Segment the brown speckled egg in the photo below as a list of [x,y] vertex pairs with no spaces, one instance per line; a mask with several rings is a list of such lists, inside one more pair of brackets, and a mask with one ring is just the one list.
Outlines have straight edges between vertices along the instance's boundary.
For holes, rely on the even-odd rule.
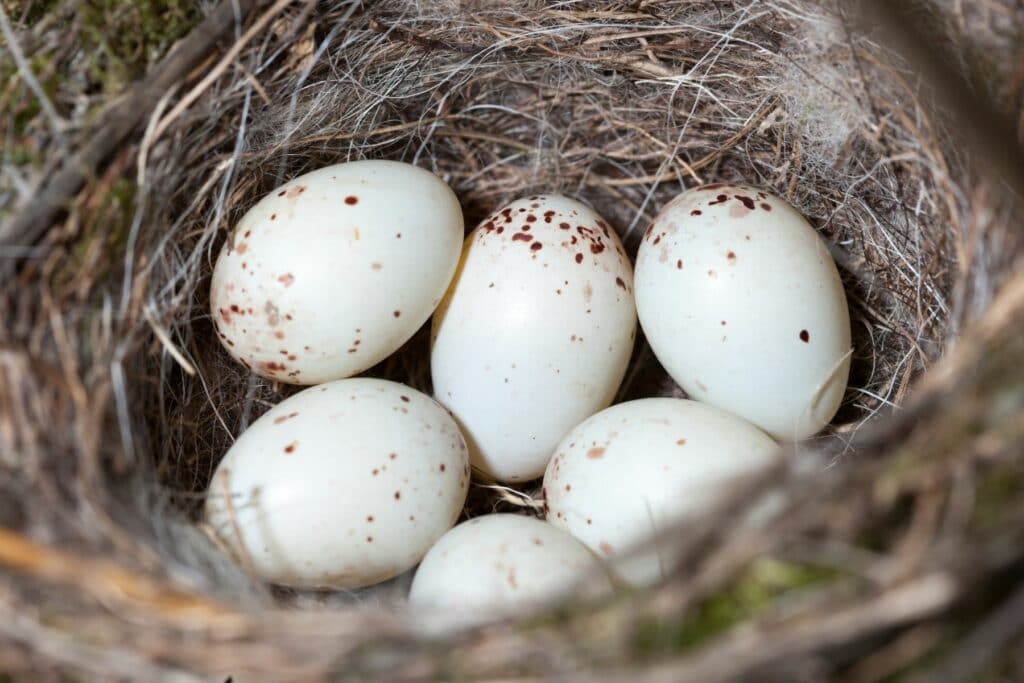
[[655,355],[673,378],[692,398],[724,408],[750,421],[778,439],[795,440],[814,434],[831,420],[842,400],[850,368],[851,334],[847,303],[839,273],[827,246],[810,225],[787,201],[750,186],[721,184],[696,188],[677,197],[661,211],[643,238],[636,260],[636,300],[641,325]]
[[455,272],[464,230],[460,205],[450,188],[436,175],[408,164],[386,161],[360,161],[322,168],[299,177],[274,190],[250,209],[232,232],[216,262],[211,287],[211,311],[216,333],[230,354],[257,374],[291,384],[314,384],[350,376],[371,367],[398,349],[429,318]]
[[465,433],[474,465],[485,475],[501,481],[524,481],[540,476],[557,441],[578,422],[610,403],[624,375],[634,340],[636,324],[631,265],[614,230],[591,209],[577,201],[555,194],[518,199],[486,218],[466,240],[458,273],[434,318],[431,369],[436,398],[452,412]]
[[585,546],[564,531],[535,518],[509,514],[496,514],[475,518],[457,526],[443,536],[427,554],[416,572],[408,599],[429,625],[453,627],[475,624],[555,604],[584,583],[588,593],[600,594],[610,591],[611,585],[598,560]]
[[658,533],[670,531],[673,525],[708,512],[736,477],[754,472],[770,463],[777,446],[769,437],[748,422],[715,407],[690,400],[667,398],[649,398],[618,404],[596,414],[568,433],[558,446],[543,478],[547,520],[572,534],[608,562],[621,579],[633,585],[648,585],[670,574],[679,547],[669,542],[647,548]]
[[440,536],[454,524],[464,504],[469,484],[469,464],[464,440],[449,414],[431,398],[399,383],[356,377],[302,390],[265,413],[240,436],[218,466],[211,483],[206,504],[206,519],[242,565],[270,583],[309,588],[357,588],[388,579],[414,566]]

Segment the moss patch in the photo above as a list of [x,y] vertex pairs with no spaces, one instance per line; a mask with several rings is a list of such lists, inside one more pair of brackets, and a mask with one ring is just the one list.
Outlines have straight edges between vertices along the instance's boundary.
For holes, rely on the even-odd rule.
[[89,0],[79,5],[77,19],[80,33],[82,54],[89,55],[88,77],[106,93],[115,93],[144,74],[149,67],[164,55],[174,42],[183,36],[197,23],[201,16],[198,4],[181,0],[162,1],[144,0],[136,2],[125,0]]
[[642,657],[674,652],[694,647],[740,623],[767,614],[780,598],[831,580],[840,575],[833,569],[793,563],[771,558],[761,558],[752,563],[744,573],[728,586],[704,600],[682,620],[671,622],[652,620],[642,623],[636,631],[634,643],[635,652]]

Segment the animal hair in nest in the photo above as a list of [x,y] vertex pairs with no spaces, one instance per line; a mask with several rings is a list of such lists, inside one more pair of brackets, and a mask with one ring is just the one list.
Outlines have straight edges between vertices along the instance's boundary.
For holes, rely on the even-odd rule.
[[[953,312],[950,272],[958,207],[950,204],[950,179],[939,173],[941,153],[917,111],[873,140],[885,103],[907,99],[908,91],[856,88],[872,65],[867,55],[840,61],[837,54],[851,49],[839,23],[796,16],[784,5],[653,7],[648,14],[490,6],[454,13],[449,3],[421,3],[414,12],[403,3],[382,3],[365,13],[342,5],[338,17],[311,21],[285,54],[268,47],[246,63],[270,101],[242,76],[205,95],[194,126],[162,142],[185,156],[168,161],[167,176],[152,175],[153,190],[166,177],[172,205],[188,200],[195,208],[177,217],[175,250],[155,253],[166,298],[151,288],[152,306],[197,373],[190,378],[166,352],[139,367],[145,377],[161,376],[147,423],[160,483],[181,501],[199,500],[219,459],[246,425],[292,390],[251,375],[223,352],[210,327],[207,293],[211,261],[230,227],[258,198],[290,178],[326,164],[366,158],[400,159],[431,169],[452,186],[463,205],[469,226],[511,199],[543,191],[581,197],[616,226],[631,254],[657,211],[678,192],[701,182],[744,181],[771,188],[801,208],[832,246],[846,276],[856,340],[851,387],[835,425],[817,444],[845,455],[847,438],[884,406],[900,403],[913,378],[941,352]],[[641,339],[618,399],[681,394]],[[426,329],[371,373],[430,392]],[[466,514],[508,508],[498,491],[477,488]],[[911,149],[925,158],[911,167],[890,160]]]
[[[908,400],[918,379],[989,304],[997,285],[1011,271],[1011,238],[988,227],[1009,211],[994,201],[984,220],[973,214],[968,166],[920,99],[913,79],[847,21],[842,5],[801,0],[529,3],[383,0],[264,6],[265,28],[253,35],[237,30],[241,49],[189,107],[150,126],[137,151],[139,188],[116,260],[96,255],[86,239],[55,238],[55,245],[74,257],[74,272],[51,262],[28,267],[5,301],[15,335],[52,362],[48,370],[21,356],[7,358],[7,423],[16,419],[48,428],[7,427],[7,468],[21,470],[6,487],[28,486],[34,495],[4,517],[96,562],[111,554],[135,571],[134,588],[181,601],[146,615],[156,625],[140,630],[114,625],[88,597],[70,600],[84,624],[93,621],[106,646],[53,657],[77,670],[109,673],[194,671],[253,676],[369,676],[380,663],[359,653],[371,636],[404,644],[406,655],[387,655],[407,664],[431,658],[399,618],[374,608],[399,602],[402,580],[352,596],[269,591],[232,564],[209,539],[198,512],[217,462],[248,424],[295,389],[258,378],[231,360],[216,341],[209,314],[208,286],[214,258],[234,223],[263,195],[290,178],[327,164],[363,159],[400,159],[431,170],[452,185],[470,227],[509,199],[540,192],[564,193],[590,203],[619,232],[630,254],[659,210],[677,193],[700,184],[730,180],[755,184],[787,198],[815,225],[841,267],[855,334],[851,381],[840,412],[827,431],[799,447],[799,462],[840,469],[858,464],[858,435]],[[509,636],[499,662],[515,662],[514,652],[531,653],[553,672],[585,659],[598,664],[624,654],[625,625],[602,637],[585,627],[575,653],[549,632],[547,649]],[[617,400],[682,393],[661,368],[641,336]],[[430,392],[427,330],[421,330],[400,351],[368,372]],[[537,489],[504,490],[476,485],[464,514],[534,510]],[[818,534],[850,537],[860,527],[818,503]],[[685,563],[663,603],[680,609],[703,574],[688,574]],[[694,548],[717,543],[732,527],[721,514],[702,523]],[[179,609],[194,609],[208,620],[201,643],[176,621]],[[58,636],[38,615],[25,615],[16,623],[25,633]],[[92,583],[71,594],[101,595],[107,565],[96,564]],[[657,602],[639,602],[622,624],[659,607]],[[783,468],[764,480],[778,484],[796,477]],[[297,605],[335,608],[299,613],[285,609]]]

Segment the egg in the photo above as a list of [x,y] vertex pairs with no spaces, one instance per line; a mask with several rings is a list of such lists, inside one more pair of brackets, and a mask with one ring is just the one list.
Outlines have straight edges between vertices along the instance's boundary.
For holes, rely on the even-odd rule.
[[563,531],[535,518],[509,514],[494,514],[472,519],[457,526],[443,536],[424,558],[414,577],[409,596],[410,604],[426,615],[443,615],[443,622],[449,627],[483,622],[489,619],[511,616],[544,606],[551,606],[583,586],[587,595],[591,597],[609,592],[611,585],[597,558],[577,540]]
[[210,484],[205,511],[209,525],[243,567],[268,582],[302,588],[356,588],[380,582],[415,566],[434,542],[454,524],[466,498],[470,473],[465,443],[456,425],[444,409],[428,396],[400,384],[377,379],[357,378],[333,381],[301,391],[267,411],[238,438],[218,466]]
[[641,326],[656,357],[690,397],[716,405],[747,419],[778,439],[797,440],[815,434],[833,418],[840,404],[848,380],[851,350],[850,321],[845,293],[829,249],[806,220],[787,202],[751,186],[715,184],[695,189],[678,196],[661,211],[644,236],[636,259],[636,300]]
[[615,232],[592,209],[572,199],[554,194],[518,199],[488,217],[466,239],[457,275],[434,317],[431,368],[436,398],[451,410],[465,433],[474,465],[485,477],[510,483],[540,477],[556,443],[575,424],[610,403],[624,375],[635,336],[636,319],[630,263]]
[[543,491],[547,521],[567,531],[612,564],[615,573],[626,582],[640,587],[658,581],[672,570],[677,547],[662,544],[651,547],[652,540],[676,524],[709,511],[736,477],[755,472],[772,461],[777,445],[755,426],[714,406],[685,399],[649,398],[618,404],[596,414],[572,430],[559,445],[545,472]]
[[360,161],[324,167],[291,180],[256,203],[238,223],[217,258],[211,285],[211,312],[217,336],[235,359],[261,376],[293,384],[316,384],[353,375],[378,363],[399,348],[427,320],[445,292],[458,262],[464,229],[460,205],[450,188],[438,176],[412,165],[388,161]]

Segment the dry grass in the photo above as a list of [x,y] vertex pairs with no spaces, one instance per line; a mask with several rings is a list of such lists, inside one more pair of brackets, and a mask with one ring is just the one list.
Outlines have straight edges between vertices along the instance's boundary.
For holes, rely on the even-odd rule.
[[[89,183],[0,295],[6,323],[0,338],[0,584],[0,670],[123,680],[493,680],[883,680],[891,673],[974,660],[980,639],[1001,654],[1023,631],[998,605],[1022,587],[1024,510],[1014,494],[1024,482],[1023,283],[1013,272],[1020,256],[1019,212],[1003,188],[978,178],[969,156],[922,102],[917,83],[831,5],[801,0],[673,0],[659,3],[335,2],[316,5],[284,1],[263,5],[235,31],[235,39],[162,101],[142,136]],[[214,254],[231,226],[258,197],[286,179],[321,165],[362,158],[404,159],[435,171],[454,187],[470,225],[507,200],[535,192],[560,192],[587,200],[617,228],[631,253],[657,210],[685,186],[738,179],[771,188],[800,207],[830,244],[847,283],[856,340],[850,391],[833,427],[724,501],[718,513],[689,526],[682,569],[660,590],[570,608],[441,643],[428,639],[393,604],[402,584],[342,597],[269,591],[225,559],[193,521],[215,463],[249,422],[292,390],[246,374],[218,346],[207,314],[207,289]],[[5,211],[30,201],[35,183],[80,130],[74,85],[58,84],[25,123],[18,102],[35,89],[11,55],[5,100]],[[953,37],[967,28],[998,45],[1014,15],[987,1],[991,14],[957,15],[958,3],[938,3],[938,23]],[[620,398],[679,393],[640,339]],[[395,356],[370,372],[430,391],[423,330]],[[76,68],[45,21],[18,36],[51,70]],[[466,513],[530,507],[529,494],[477,487]],[[771,495],[784,502],[756,535],[735,524],[742,511]],[[1009,679],[1023,664],[990,656]],[[15,151],[37,162],[10,164]],[[1001,29],[980,33],[994,15]]]

